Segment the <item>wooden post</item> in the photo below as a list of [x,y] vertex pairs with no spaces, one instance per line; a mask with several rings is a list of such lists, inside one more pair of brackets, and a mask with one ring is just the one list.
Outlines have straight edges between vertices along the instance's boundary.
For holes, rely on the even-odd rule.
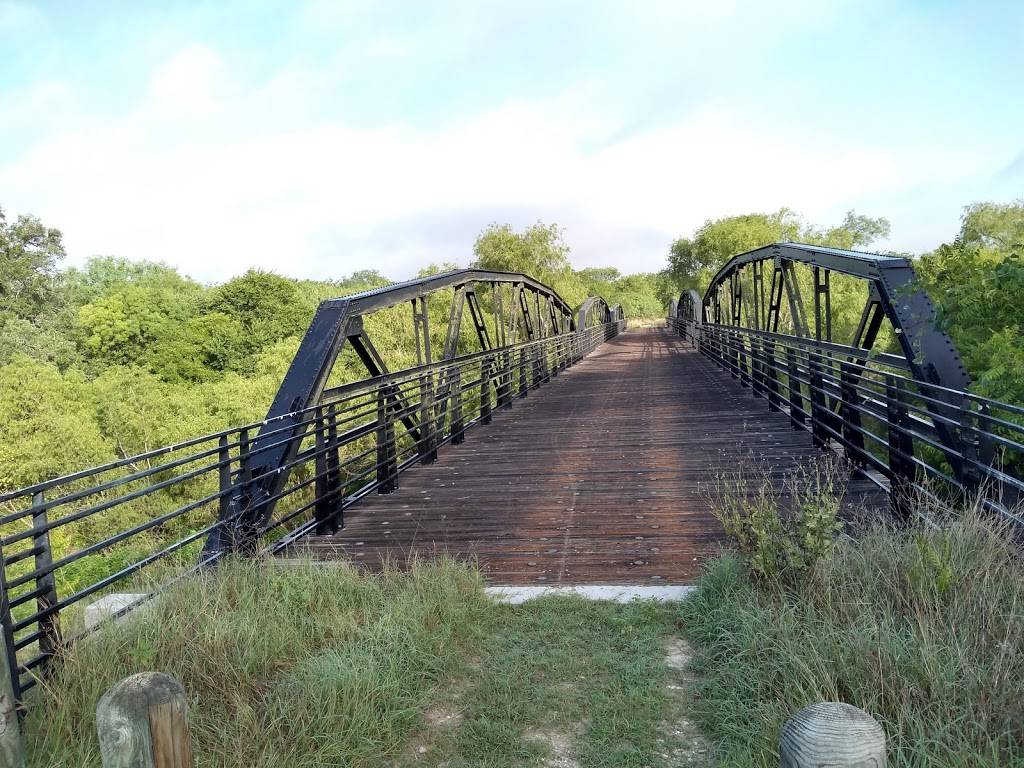
[[3,631],[0,635],[4,640],[4,648],[0,648],[0,707],[0,768],[23,768],[25,764],[24,754],[22,746],[15,693],[15,680],[13,676],[17,674],[17,670],[11,668],[7,646],[7,633]]
[[131,676],[111,687],[97,703],[96,719],[103,768],[194,768],[187,718],[188,708],[185,691],[177,681],[164,673],[148,672]]
[[9,605],[6,577],[6,562],[1,548],[0,550],[0,635],[0,697],[0,768],[23,768],[24,760],[17,709],[21,698],[21,691],[18,664],[13,629],[14,624]]
[[837,702],[822,702],[802,709],[786,722],[781,731],[779,745],[781,768],[819,768],[824,765],[833,768],[885,768],[887,762],[886,741],[883,727],[867,713],[851,705]]

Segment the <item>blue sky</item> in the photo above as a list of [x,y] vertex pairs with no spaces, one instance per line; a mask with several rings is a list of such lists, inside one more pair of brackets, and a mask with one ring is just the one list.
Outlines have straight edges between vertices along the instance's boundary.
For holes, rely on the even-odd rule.
[[490,222],[563,224],[577,266],[612,265],[626,272],[661,268],[669,242],[714,217],[790,206],[816,224],[835,223],[849,209],[890,218],[893,236],[881,247],[918,253],[954,236],[963,204],[1024,197],[1024,4],[1017,2],[640,2],[162,2],[0,2],[0,205],[9,213],[31,212],[64,231],[71,264],[97,254],[163,260],[203,280],[219,280],[253,266],[298,276],[331,278],[369,267],[403,279],[428,262],[468,263],[475,235]]

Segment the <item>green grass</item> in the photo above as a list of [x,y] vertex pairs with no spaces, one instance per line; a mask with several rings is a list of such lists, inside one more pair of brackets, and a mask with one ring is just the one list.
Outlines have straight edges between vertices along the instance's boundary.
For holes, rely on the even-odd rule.
[[820,700],[841,700],[865,709],[884,725],[889,741],[890,766],[963,766],[972,768],[1024,766],[1024,578],[1019,557],[1006,534],[970,514],[940,530],[897,530],[877,526],[854,540],[842,539],[831,560],[820,562],[811,575],[788,582],[754,581],[739,556],[727,552],[712,563],[695,596],[683,605],[684,627],[698,650],[696,671],[702,676],[693,713],[706,733],[717,741],[717,762],[724,766],[778,766],[777,741],[781,724],[796,710]]
[[189,693],[194,747],[199,766],[527,766],[548,764],[560,747],[580,766],[663,766],[674,745],[663,724],[679,715],[679,702],[666,692],[673,673],[665,664],[664,642],[677,628],[678,606],[597,603],[554,597],[517,606],[497,605],[486,599],[478,573],[470,567],[443,561],[415,566],[410,572],[370,576],[348,568],[228,563],[209,576],[181,581],[150,606],[69,649],[57,676],[34,698],[24,726],[30,766],[99,766],[94,706],[107,687],[135,672],[159,669],[179,679]]
[[458,691],[444,705],[462,714],[461,726],[434,734],[427,751],[428,764],[444,763],[450,766],[536,766],[547,741],[566,741],[572,743],[572,756],[580,766],[648,766],[664,764],[661,754],[673,746],[665,741],[665,723],[679,715],[666,687],[665,638],[675,631],[678,607],[639,601],[622,605],[571,598],[547,598],[519,606],[496,606],[473,671],[465,677]]
[[[970,515],[938,531],[870,529],[855,540],[846,538],[807,576],[780,581],[755,580],[737,555],[727,551],[713,561],[695,596],[681,605],[638,602],[625,605],[552,597],[517,606],[493,604],[484,595],[479,574],[469,566],[443,561],[372,576],[347,568],[229,562],[211,575],[182,581],[146,609],[69,649],[57,676],[34,699],[25,726],[30,766],[99,766],[93,707],[107,687],[135,671],[162,670],[181,680],[190,696],[193,738],[199,766],[382,766],[436,768],[561,766],[618,767],[703,765],[699,735],[683,723],[690,717],[715,741],[715,765],[776,767],[778,729],[798,708],[821,700],[843,700],[862,707],[882,721],[889,738],[891,766],[1024,767],[1024,588],[1019,559],[1005,535]],[[685,633],[696,648],[697,691],[688,696],[683,673],[666,665],[666,645]]]

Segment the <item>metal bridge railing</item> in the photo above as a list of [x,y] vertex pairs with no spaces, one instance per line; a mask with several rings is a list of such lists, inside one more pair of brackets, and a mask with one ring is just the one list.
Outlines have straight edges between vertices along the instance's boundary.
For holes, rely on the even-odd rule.
[[[393,492],[402,471],[416,462],[430,463],[444,443],[460,444],[471,425],[490,422],[493,410],[508,407],[625,329],[621,319],[577,331],[467,355],[325,390],[319,404],[278,419],[288,425],[275,429],[272,422],[260,422],[204,436],[0,495],[0,611],[16,701],[38,682],[63,646],[88,632],[83,623],[84,601],[121,589],[144,569],[152,575],[142,594],[152,596],[164,585],[222,557],[223,550],[203,551],[203,542],[216,531],[242,554],[275,553],[308,533],[330,533],[342,526],[344,510],[368,494]],[[287,464],[267,471],[290,473],[286,485],[269,499],[247,493],[266,477],[252,469],[261,466],[260,453],[298,440],[298,450]],[[271,519],[252,530],[252,500],[274,507]]]
[[959,498],[980,496],[985,506],[1024,529],[1021,507],[1024,496],[1024,408],[914,379],[907,361],[898,356],[870,354],[865,350],[811,339],[720,324],[697,323],[670,317],[667,325],[759,397],[765,397],[770,408],[787,413],[794,428],[808,430],[818,446],[840,449],[853,466],[890,493],[894,509],[901,517],[915,513],[913,501],[918,494]]

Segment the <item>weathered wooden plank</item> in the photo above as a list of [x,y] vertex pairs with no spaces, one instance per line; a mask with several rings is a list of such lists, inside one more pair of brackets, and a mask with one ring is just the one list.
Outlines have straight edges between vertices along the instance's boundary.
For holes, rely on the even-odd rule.
[[707,492],[716,475],[751,459],[764,462],[776,478],[817,454],[808,434],[792,430],[788,416],[775,412],[689,346],[658,328],[623,333],[512,408],[495,411],[492,424],[469,431],[464,445],[443,447],[435,464],[414,467],[398,477],[399,490],[389,495],[367,497],[346,513],[346,528],[332,536],[312,537],[292,547],[288,555],[304,551],[316,557],[347,559],[373,569],[387,561],[401,566],[411,558],[445,554],[475,559],[491,583],[691,583],[722,541],[722,531],[710,511]]

